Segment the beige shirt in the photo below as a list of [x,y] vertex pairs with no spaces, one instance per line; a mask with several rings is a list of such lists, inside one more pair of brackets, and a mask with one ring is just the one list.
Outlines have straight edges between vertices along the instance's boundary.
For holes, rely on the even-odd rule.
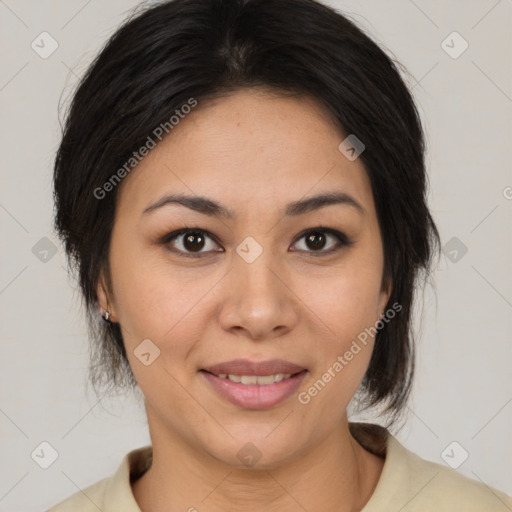
[[[349,423],[350,430],[354,438],[365,448],[378,456],[385,457],[385,461],[381,475],[373,494],[361,512],[512,512],[512,498],[503,493],[479,481],[468,478],[449,467],[425,460],[407,449],[385,429],[377,425],[360,423]],[[150,466],[152,461],[152,447],[150,445],[133,450],[126,454],[114,475],[104,479],[74,494],[46,512],[141,512],[132,492],[131,483],[141,476]],[[201,509],[198,503],[197,510]]]

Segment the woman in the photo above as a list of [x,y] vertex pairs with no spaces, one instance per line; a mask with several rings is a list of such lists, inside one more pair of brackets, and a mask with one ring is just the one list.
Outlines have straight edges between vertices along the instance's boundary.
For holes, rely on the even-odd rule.
[[[427,207],[423,133],[415,105],[392,60],[352,23],[332,9],[310,0],[173,0],[147,9],[121,27],[96,59],[75,93],[55,165],[56,228],[77,271],[97,349],[92,381],[141,387],[152,444],[128,453],[115,474],[68,498],[50,511],[264,511],[502,510],[512,502],[506,494],[411,453],[387,430],[405,409],[413,377],[414,355],[410,326],[414,290],[420,277],[427,277],[440,237]],[[347,406],[355,396],[366,409],[378,408],[390,418],[387,426],[348,422]]]

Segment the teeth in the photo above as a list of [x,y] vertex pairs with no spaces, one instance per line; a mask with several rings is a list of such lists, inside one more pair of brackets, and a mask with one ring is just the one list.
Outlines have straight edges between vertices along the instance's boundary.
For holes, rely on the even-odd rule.
[[234,382],[241,383],[247,385],[269,385],[283,380],[291,377],[291,374],[284,374],[280,373],[280,374],[271,375],[267,376],[244,376],[229,374],[221,374],[217,375],[218,377],[226,379],[226,378]]

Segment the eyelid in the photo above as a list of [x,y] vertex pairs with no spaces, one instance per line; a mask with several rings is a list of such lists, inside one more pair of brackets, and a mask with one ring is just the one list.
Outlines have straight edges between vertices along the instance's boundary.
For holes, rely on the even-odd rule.
[[309,257],[315,258],[326,257],[339,252],[345,248],[351,247],[355,242],[354,240],[349,238],[345,233],[334,228],[323,225],[319,225],[304,230],[298,234],[293,244],[294,245],[306,235],[310,233],[320,232],[329,235],[333,236],[336,240],[335,246],[331,249],[315,251],[297,250],[292,250],[292,252],[298,252],[303,253]]
[[[308,228],[299,233],[295,239],[294,244],[308,233],[319,232],[334,236],[335,238],[339,239],[339,243],[346,245],[351,245],[355,242],[350,239],[345,233],[334,228],[331,228],[327,226],[319,225],[312,228]],[[316,251],[317,253],[326,252],[328,251]],[[314,251],[308,251],[311,252],[316,252]]]
[[[336,240],[336,245],[333,249],[315,251],[295,250],[291,252],[302,252],[314,257],[326,255],[334,253],[345,247],[353,246],[354,240],[350,239],[346,234],[336,229],[321,225],[306,229],[297,235],[292,245],[294,245],[306,235],[310,233],[319,232],[333,236]],[[207,230],[197,227],[185,227],[166,234],[159,240],[162,245],[167,246],[175,239],[184,234],[191,232],[195,232],[206,236],[214,241],[218,245],[220,245],[217,237]],[[211,252],[224,252],[224,250],[218,251],[186,252],[174,249],[168,249],[172,252],[181,256],[194,258],[205,257],[201,255],[211,254]]]
[[[216,236],[211,233],[207,230],[201,228],[191,227],[185,227],[166,234],[160,239],[160,243],[165,246],[168,246],[175,239],[186,233],[193,232],[201,234],[206,236],[211,239],[218,245],[220,245],[218,240]],[[207,251],[197,252],[198,253],[180,251],[173,248],[168,250],[180,256],[195,258],[202,257],[207,254],[211,253],[212,251]],[[223,251],[213,251],[214,252],[224,252]]]

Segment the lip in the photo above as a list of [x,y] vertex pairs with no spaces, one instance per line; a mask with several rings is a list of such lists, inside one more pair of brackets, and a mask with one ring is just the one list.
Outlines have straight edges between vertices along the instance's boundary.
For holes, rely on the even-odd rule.
[[287,379],[267,385],[246,385],[241,383],[237,383],[225,378],[219,377],[202,369],[199,373],[204,376],[216,391],[230,402],[240,407],[247,409],[256,409],[258,410],[270,408],[282,402],[295,393],[309,371],[305,369]]
[[235,359],[233,360],[217,364],[201,369],[216,375],[225,374],[256,376],[263,376],[274,375],[279,373],[288,374],[295,374],[305,369],[305,368],[285,360],[281,359],[275,359],[263,361],[253,361],[246,359]]

